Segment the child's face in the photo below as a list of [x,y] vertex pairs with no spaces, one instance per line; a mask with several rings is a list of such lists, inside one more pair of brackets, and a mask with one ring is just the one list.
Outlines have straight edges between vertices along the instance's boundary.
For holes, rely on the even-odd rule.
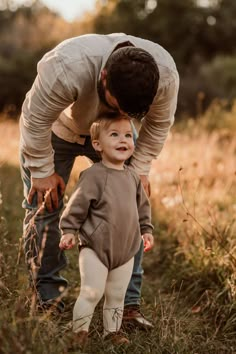
[[133,154],[134,148],[134,144],[131,123],[128,119],[118,119],[111,123],[108,128],[104,129],[100,132],[100,136],[98,140],[95,141],[94,148],[101,153],[102,161],[106,164],[111,167],[118,168],[122,168],[125,161]]

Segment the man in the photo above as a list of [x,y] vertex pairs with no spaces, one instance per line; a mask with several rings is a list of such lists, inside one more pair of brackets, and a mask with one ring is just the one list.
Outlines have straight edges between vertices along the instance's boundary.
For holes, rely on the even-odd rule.
[[[58,226],[60,213],[63,207],[63,195],[76,156],[83,155],[95,162],[99,159],[91,144],[89,129],[93,121],[104,115],[116,116],[121,114],[141,121],[141,126],[134,153],[129,163],[140,176],[146,192],[150,195],[148,176],[152,160],[157,157],[162,148],[170,127],[173,123],[176,107],[179,82],[178,74],[172,57],[160,46],[150,41],[123,34],[98,35],[92,34],[66,40],[44,56],[38,65],[38,75],[23,104],[20,122],[21,140],[20,144],[22,168],[22,177],[24,184],[24,196],[23,207],[27,210],[24,222],[25,252],[33,286],[36,290],[40,302],[44,307],[56,303],[59,310],[63,310],[63,304],[60,297],[68,282],[58,273],[66,264],[66,258],[59,248],[60,233]],[[133,273],[126,295],[125,302],[124,320],[145,329],[153,327],[151,323],[144,318],[140,311],[142,271],[141,263],[143,246],[135,257]],[[44,213],[36,209],[44,204]]]

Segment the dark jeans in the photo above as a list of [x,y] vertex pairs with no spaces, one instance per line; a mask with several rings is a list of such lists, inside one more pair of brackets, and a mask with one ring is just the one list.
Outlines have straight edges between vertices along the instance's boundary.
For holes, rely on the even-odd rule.
[[[59,220],[60,214],[63,208],[63,196],[60,197],[59,208],[50,213],[46,211],[42,214],[37,214],[37,204],[36,195],[31,205],[27,203],[27,196],[31,185],[30,178],[30,171],[24,167],[24,159],[21,155],[21,173],[24,186],[24,200],[22,206],[26,209],[26,213],[24,221],[24,247],[26,259],[30,274],[31,285],[35,288],[41,301],[45,301],[59,297],[67,286],[67,280],[60,276],[59,271],[65,267],[67,263],[64,252],[59,249],[60,232],[59,227]],[[99,161],[99,157],[91,145],[90,137],[87,137],[84,145],[64,141],[52,133],[52,145],[55,152],[54,156],[55,172],[61,176],[64,180],[65,184],[67,184],[76,156],[86,156],[94,162]],[[143,245],[141,245],[140,250],[135,257],[132,277],[127,290],[125,301],[125,305],[130,304],[140,304],[142,276],[143,271],[141,265],[143,250]]]

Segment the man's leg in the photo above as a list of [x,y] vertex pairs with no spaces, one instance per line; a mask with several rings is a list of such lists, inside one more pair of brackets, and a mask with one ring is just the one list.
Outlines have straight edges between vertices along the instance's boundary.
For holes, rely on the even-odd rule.
[[125,299],[125,306],[131,305],[138,306],[140,305],[141,297],[142,276],[143,274],[142,262],[143,254],[143,242],[141,242],[141,245],[139,250],[135,256],[134,258],[134,262],[132,276],[129,283],[126,294]]
[[123,318],[123,326],[127,329],[135,327],[145,330],[149,330],[153,328],[152,323],[145,318],[140,309],[141,292],[142,278],[143,271],[142,267],[143,245],[142,241],[140,248],[138,252],[134,258],[134,263],[132,275],[131,279],[129,283],[125,298],[125,304]]
[[[141,296],[142,277],[143,273],[142,265],[143,249],[143,242],[141,242],[140,248],[134,258],[134,263],[132,276],[130,281],[128,287],[125,298],[125,306],[140,306]],[[136,144],[136,141],[138,137],[138,134],[134,125],[132,121],[132,127],[134,143]]]
[[[132,325],[140,328],[141,329],[150,329],[154,327],[143,315],[140,310],[141,294],[142,279],[143,273],[142,263],[143,253],[143,242],[141,242],[140,248],[134,258],[134,263],[132,276],[130,281],[128,287],[125,298],[125,306],[124,310],[123,323],[126,327]],[[134,141],[135,145],[138,138],[138,134],[135,127],[132,122],[132,127],[133,133]],[[129,160],[128,163],[129,165]]]
[[[59,216],[63,206],[63,195],[59,199],[59,208],[50,213],[45,210],[42,215],[37,213],[37,208],[36,195],[31,206],[27,202],[27,197],[30,187],[30,171],[24,167],[24,160],[22,156],[22,163],[21,170],[24,187],[24,197],[23,206],[26,210],[26,214],[24,222],[24,244],[26,260],[30,273],[31,284],[38,296],[38,300],[42,303],[58,298],[65,289],[67,285],[67,281],[59,275],[59,271],[66,266],[66,258],[63,252],[59,248],[60,233],[59,226]],[[54,157],[55,163],[55,170],[64,180],[67,185],[75,157],[83,154],[83,146],[66,142],[52,134],[52,142],[55,153]]]

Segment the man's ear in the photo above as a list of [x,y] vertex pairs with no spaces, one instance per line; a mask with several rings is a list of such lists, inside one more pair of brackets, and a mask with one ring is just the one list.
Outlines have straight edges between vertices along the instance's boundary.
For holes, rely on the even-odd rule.
[[102,152],[102,148],[100,144],[100,141],[98,140],[93,140],[92,143],[93,148],[97,151]]
[[101,71],[101,79],[104,85],[105,84],[106,85],[107,71],[108,70],[104,69]]

